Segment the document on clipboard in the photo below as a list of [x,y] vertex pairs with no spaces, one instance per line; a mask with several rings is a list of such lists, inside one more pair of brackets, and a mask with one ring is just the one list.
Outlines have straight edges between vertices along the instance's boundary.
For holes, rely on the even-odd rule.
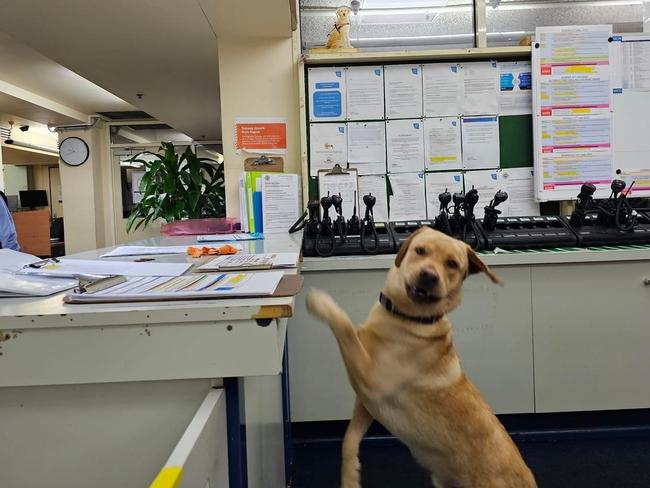
[[[333,169],[329,170],[319,170],[318,176],[319,199],[328,195],[340,195],[343,200],[342,207],[343,215],[346,220],[352,217],[355,205],[355,195],[358,195],[358,174],[356,169],[342,169],[339,165],[335,165]],[[336,217],[334,208],[331,209],[329,214],[333,221]]]

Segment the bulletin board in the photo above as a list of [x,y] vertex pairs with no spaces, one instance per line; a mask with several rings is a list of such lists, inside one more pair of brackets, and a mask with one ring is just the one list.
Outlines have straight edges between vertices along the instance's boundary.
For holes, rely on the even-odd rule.
[[498,190],[508,191],[513,197],[502,207],[504,215],[539,214],[539,206],[533,201],[532,82],[530,60],[487,61],[474,61],[307,67],[306,74],[308,129],[308,162],[310,177],[310,198],[317,198],[318,188],[315,178],[319,171],[331,169],[334,164],[358,170],[359,192],[358,208],[362,209],[363,188],[373,189],[377,205],[384,220],[433,219],[439,212],[438,194],[446,190],[451,192],[466,191],[475,186],[482,197],[476,207],[477,217],[482,217],[483,208]]
[[612,25],[589,26],[538,27],[532,52],[534,150],[535,170],[535,195],[540,200],[573,200],[585,182],[596,186],[595,198],[607,198],[610,193],[610,185],[613,178],[624,179],[628,185],[634,184],[630,196],[650,196],[650,142],[647,136],[647,121],[650,110],[650,37],[646,35],[612,35]]

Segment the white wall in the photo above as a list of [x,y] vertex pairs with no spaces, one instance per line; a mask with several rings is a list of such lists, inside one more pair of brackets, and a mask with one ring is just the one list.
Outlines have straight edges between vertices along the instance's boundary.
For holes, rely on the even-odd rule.
[[60,162],[59,166],[60,172],[65,220],[66,252],[68,254],[104,247],[112,240],[112,222],[108,221],[111,215],[110,208],[111,189],[108,174],[110,166],[107,160],[108,149],[108,133],[104,124],[100,123],[90,130],[68,131],[59,134],[59,140],[69,137],[79,137],[86,141],[90,150],[90,155],[88,161],[79,167],[72,167]]
[[294,50],[294,38],[254,38],[232,37],[218,39],[222,126],[226,193],[227,215],[231,217],[239,217],[238,179],[246,158],[254,155],[237,155],[234,148],[234,122],[237,117],[283,117],[287,119],[287,135],[288,151],[284,158],[285,172],[300,173],[300,136],[298,74],[299,53]]
[[2,174],[4,182],[4,192],[8,195],[18,195],[18,192],[22,190],[28,190],[28,181],[27,168],[24,166],[15,166],[6,164],[2,166]]

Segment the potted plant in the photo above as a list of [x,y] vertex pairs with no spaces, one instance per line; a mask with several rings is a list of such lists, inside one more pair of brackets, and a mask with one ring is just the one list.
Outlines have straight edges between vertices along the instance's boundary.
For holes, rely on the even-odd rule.
[[[207,158],[200,158],[188,147],[181,155],[177,155],[173,143],[163,142],[158,153],[144,151],[134,156],[130,161],[142,164],[145,171],[140,184],[141,200],[133,208],[127,222],[127,232],[146,226],[159,219],[163,219],[168,225],[173,222],[190,219],[219,218],[225,216],[225,195],[223,163]],[[142,158],[146,154],[152,158]]]

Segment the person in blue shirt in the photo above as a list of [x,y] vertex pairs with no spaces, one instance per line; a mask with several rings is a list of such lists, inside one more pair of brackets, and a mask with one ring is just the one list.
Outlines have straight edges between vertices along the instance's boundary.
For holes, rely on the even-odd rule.
[[0,190],[0,247],[3,248],[19,251],[20,247],[17,241],[16,229],[10,212],[7,205],[7,199],[4,193]]

